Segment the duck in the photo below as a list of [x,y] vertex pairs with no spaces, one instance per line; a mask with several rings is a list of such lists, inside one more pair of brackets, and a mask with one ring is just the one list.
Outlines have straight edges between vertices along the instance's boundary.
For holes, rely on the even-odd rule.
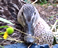
[[[54,37],[52,31],[50,29],[49,25],[41,18],[39,13],[35,6],[31,4],[24,4],[21,8],[18,13],[17,18],[18,23],[22,25],[24,29],[24,32],[28,34],[29,35],[24,35],[24,41],[28,43],[36,43],[41,45],[46,44],[48,44],[50,47],[53,43]],[[34,36],[35,38],[31,37]],[[36,37],[37,37],[38,38],[36,38]]]

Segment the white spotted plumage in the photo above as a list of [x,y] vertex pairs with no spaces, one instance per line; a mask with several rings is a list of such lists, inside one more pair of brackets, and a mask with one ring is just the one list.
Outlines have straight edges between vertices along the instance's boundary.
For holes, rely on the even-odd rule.
[[[38,38],[38,41],[37,39],[35,43],[43,44],[47,44],[52,45],[53,43],[54,36],[53,35],[52,31],[51,31],[49,26],[40,16],[36,8],[34,7],[36,14],[35,13],[33,22],[34,32],[34,36]],[[24,5],[23,6],[19,12],[18,15],[18,22],[23,26],[24,26],[23,23],[24,22],[25,23],[21,14],[23,11],[24,6],[25,8],[28,7],[32,6],[33,5],[26,4]],[[32,8],[33,7],[31,7],[31,8]]]

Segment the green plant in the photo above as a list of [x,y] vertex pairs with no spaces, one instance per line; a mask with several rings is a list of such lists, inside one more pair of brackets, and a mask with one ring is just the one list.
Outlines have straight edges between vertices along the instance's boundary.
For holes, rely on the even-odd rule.
[[7,28],[9,26],[5,25],[7,26],[0,26],[0,28]]
[[14,28],[13,27],[5,26],[0,26],[0,28],[2,28],[9,27],[5,29],[7,30],[4,32],[0,32],[0,35],[4,34],[6,31],[8,34],[12,34],[14,32]]
[[37,3],[40,3],[42,5],[47,3],[47,1],[45,0],[38,0]]
[[0,17],[0,21],[13,25],[15,25],[9,21],[5,19]]
[[4,48],[4,47],[0,45],[0,48]]
[[6,31],[8,34],[12,34],[14,31],[15,30],[11,27],[8,27],[6,30]]

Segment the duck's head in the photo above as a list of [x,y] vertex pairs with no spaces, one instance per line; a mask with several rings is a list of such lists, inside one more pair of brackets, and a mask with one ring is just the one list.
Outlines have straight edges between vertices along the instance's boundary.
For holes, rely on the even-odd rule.
[[31,36],[34,36],[34,27],[36,23],[35,24],[38,14],[39,16],[38,12],[34,6],[30,4],[24,4],[20,10],[17,17],[18,22],[24,27],[25,33],[29,34],[30,35],[25,35],[24,38],[25,41],[29,43],[33,43],[35,40],[36,39]]

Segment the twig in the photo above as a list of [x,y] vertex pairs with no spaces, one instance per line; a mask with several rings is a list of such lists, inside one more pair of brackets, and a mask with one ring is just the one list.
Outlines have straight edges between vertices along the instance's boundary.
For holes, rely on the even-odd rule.
[[[17,41],[15,42],[21,42],[21,43],[25,41],[16,40],[16,38],[12,38],[9,36],[7,37],[10,37],[5,40]],[[31,36],[29,34],[25,33],[22,31],[16,28],[13,28],[16,30],[26,35],[27,35]],[[33,38],[40,39],[38,37],[30,36]],[[0,39],[4,39],[2,38],[0,38]]]
[[[25,33],[22,31],[18,29],[14,28],[16,30],[26,35],[30,36],[29,34]],[[34,38],[39,39],[39,37],[32,36],[30,37]]]
[[26,35],[27,35],[29,34],[25,33],[22,31],[16,28],[13,28],[16,30]]
[[35,4],[38,0],[36,0],[31,4]]
[[[17,38],[12,38],[9,36],[7,37],[10,37],[5,40],[17,41],[15,42],[21,42],[21,43],[25,41],[17,40],[15,39]],[[25,33],[22,31],[18,29],[14,28],[16,30],[26,35],[27,35],[31,36],[29,34]],[[39,39],[39,37],[30,36],[33,38]],[[4,39],[2,38],[0,38],[0,39]]]
[[58,21],[57,19],[53,26],[51,30],[53,30],[55,27]]
[[0,37],[0,39],[4,39],[2,38]]
[[5,40],[9,40],[18,42],[23,43],[25,41],[17,40],[16,38],[12,38],[9,36],[7,37],[10,37]]
[[[6,40],[16,41],[17,42],[24,43],[24,41],[18,40],[15,39],[17,38],[11,38],[9,35],[8,38]],[[0,37],[0,39],[4,39],[2,38]]]

